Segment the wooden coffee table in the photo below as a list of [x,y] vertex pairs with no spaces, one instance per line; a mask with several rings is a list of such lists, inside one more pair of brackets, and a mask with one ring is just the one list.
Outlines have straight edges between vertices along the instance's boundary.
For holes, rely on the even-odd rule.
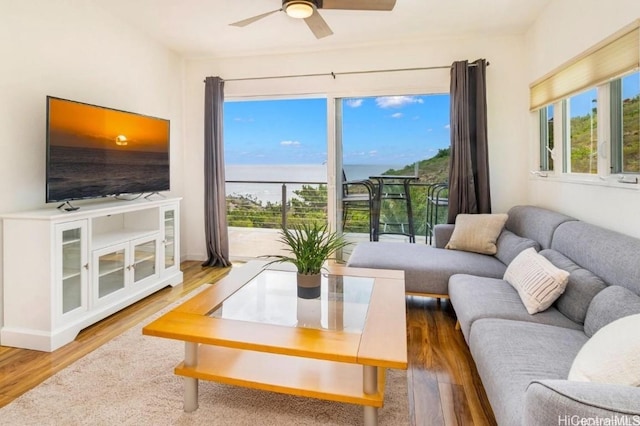
[[175,369],[175,373],[185,377],[184,408],[188,413],[198,408],[198,379],[294,395],[363,405],[365,425],[377,425],[377,409],[383,406],[386,368],[407,369],[407,359],[404,273],[400,271],[382,270],[329,266],[323,280],[321,297],[317,299],[301,299],[296,296],[295,272],[282,270],[280,266],[265,268],[265,262],[250,262],[233,270],[228,276],[143,328],[143,334],[185,341],[185,359]]

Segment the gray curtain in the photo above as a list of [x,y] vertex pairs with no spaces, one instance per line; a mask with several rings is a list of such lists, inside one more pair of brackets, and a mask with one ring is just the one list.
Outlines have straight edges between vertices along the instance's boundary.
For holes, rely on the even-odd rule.
[[204,156],[205,190],[204,198],[205,204],[205,234],[208,259],[202,266],[230,266],[226,208],[223,133],[224,81],[218,77],[206,77],[205,82]]
[[449,199],[448,222],[453,224],[457,215],[461,213],[491,213],[491,207],[488,154],[486,94],[486,62],[483,58],[470,64],[466,61],[453,62],[451,69],[451,114],[450,118],[451,144],[449,179]]

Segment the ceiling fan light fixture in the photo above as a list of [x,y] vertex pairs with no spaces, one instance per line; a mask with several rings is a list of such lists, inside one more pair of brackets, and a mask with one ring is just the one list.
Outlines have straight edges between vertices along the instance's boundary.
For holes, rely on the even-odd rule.
[[310,1],[298,0],[300,1],[294,0],[286,3],[284,7],[287,15],[293,18],[304,19],[310,17],[314,13],[315,5]]

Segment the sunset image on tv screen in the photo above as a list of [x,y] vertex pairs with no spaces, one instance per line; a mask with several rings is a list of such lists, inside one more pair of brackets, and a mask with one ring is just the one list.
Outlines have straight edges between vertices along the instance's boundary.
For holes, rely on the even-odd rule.
[[47,173],[47,201],[58,201],[124,194],[164,191],[169,189],[169,124],[168,120],[49,97],[47,134],[48,150]]

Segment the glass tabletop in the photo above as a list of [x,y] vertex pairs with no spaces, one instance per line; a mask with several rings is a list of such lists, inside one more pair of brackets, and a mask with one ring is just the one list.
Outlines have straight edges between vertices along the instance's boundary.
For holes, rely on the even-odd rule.
[[264,270],[254,278],[229,297],[216,309],[209,314],[215,318],[245,321],[276,325],[340,331],[354,333],[361,333],[364,326],[374,282],[373,278],[322,274],[321,295],[315,299],[305,299],[297,297],[296,273],[287,271]]

